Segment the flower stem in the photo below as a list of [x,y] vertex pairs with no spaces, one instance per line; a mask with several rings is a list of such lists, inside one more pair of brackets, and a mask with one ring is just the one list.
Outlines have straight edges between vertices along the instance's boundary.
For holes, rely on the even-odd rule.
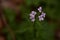
[[37,31],[35,25],[35,21],[33,24],[33,32],[34,40],[36,40],[36,33]]

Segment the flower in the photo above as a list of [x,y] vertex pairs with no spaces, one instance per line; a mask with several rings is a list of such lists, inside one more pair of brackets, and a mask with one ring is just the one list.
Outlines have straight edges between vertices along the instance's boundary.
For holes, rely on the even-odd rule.
[[36,12],[34,11],[31,12],[32,15],[36,15]]
[[39,21],[43,21],[44,19],[41,15],[39,17],[38,15]]
[[35,21],[35,17],[30,17],[31,21],[34,22]]
[[45,17],[46,13],[42,12],[42,13],[39,17],[38,15],[39,21],[43,21]]
[[37,12],[33,11],[30,13],[30,18],[33,23],[35,21],[35,17],[36,13]]
[[30,17],[34,18],[36,16],[31,14],[30,13]]
[[40,12],[42,12],[42,7],[39,7],[38,10]]
[[[39,21],[43,21],[45,17],[46,13],[45,14],[42,10],[42,8],[41,5],[38,9],[38,11],[42,14],[38,16],[39,20]],[[33,23],[35,20],[35,15],[38,14],[34,11],[33,10],[30,14],[30,18]]]
[[41,16],[42,15],[44,18],[46,14],[47,13],[42,12]]
[[36,21],[34,20],[36,19],[31,19],[32,22]]
[[32,15],[30,17],[31,21],[33,19],[35,19],[35,17],[36,16]]

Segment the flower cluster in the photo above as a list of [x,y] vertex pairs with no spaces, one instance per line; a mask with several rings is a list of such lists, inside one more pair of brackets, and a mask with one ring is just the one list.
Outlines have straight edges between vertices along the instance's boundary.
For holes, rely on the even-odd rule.
[[42,12],[42,7],[39,7],[38,10],[40,12]]
[[30,15],[30,18],[33,23],[35,21],[35,17],[36,13],[35,11],[32,11]]
[[42,12],[42,14],[38,16],[39,20],[39,21],[43,21],[45,17],[46,13]]
[[[38,16],[39,20],[39,21],[43,21],[45,17],[46,13],[45,14],[42,10],[42,7],[40,7],[39,6],[38,11],[42,14]],[[33,10],[30,14],[30,18],[33,23],[35,20],[35,15],[38,14],[34,11]]]

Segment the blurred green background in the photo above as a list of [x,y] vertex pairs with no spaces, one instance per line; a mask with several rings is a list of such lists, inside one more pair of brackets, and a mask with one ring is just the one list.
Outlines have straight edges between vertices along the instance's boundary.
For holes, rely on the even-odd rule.
[[[14,10],[13,12],[13,10],[9,8],[5,8],[4,11],[5,9],[5,16],[7,17],[9,26],[11,27],[11,30],[12,28],[14,32],[16,37],[16,40],[33,40],[34,38],[34,27],[36,28],[36,34],[35,32],[36,36],[35,40],[54,40],[54,30],[59,27],[60,27],[59,22],[60,24],[60,0],[25,0],[25,4],[23,6],[23,3],[20,7],[21,15],[22,15],[22,19],[18,24],[15,20],[15,18],[16,14]],[[39,22],[38,18],[37,20],[36,18],[36,22],[34,24],[30,21],[29,16],[30,12],[33,10],[37,12],[37,14],[39,14],[37,10],[37,9],[40,5],[41,6],[43,7],[43,11],[46,13],[46,17],[44,21]],[[6,30],[6,28],[2,31],[6,33],[7,33],[7,38],[8,40],[12,40],[12,39],[9,32]],[[33,25],[34,25],[34,26],[33,26]]]

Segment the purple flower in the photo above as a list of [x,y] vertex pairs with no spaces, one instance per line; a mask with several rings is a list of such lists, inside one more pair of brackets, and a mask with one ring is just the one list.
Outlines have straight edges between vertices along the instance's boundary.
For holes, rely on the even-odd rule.
[[[42,10],[42,9],[41,5],[38,9],[39,12],[41,12],[41,15],[38,16],[39,20],[39,21],[43,21],[45,17],[46,13],[45,14]],[[35,20],[35,15],[38,14],[34,11],[32,11],[29,15],[30,17],[30,19],[33,23]]]
[[33,23],[35,21],[35,17],[36,13],[35,11],[32,11],[30,15],[30,18]]
[[44,18],[46,14],[47,13],[42,12],[41,16],[42,15]]
[[40,12],[42,12],[42,7],[39,7],[38,10]]
[[36,12],[34,11],[31,12],[32,15],[36,15]]
[[36,16],[31,14],[30,13],[30,17],[34,18]]
[[32,22],[36,21],[34,20],[36,19],[31,19]]
[[42,13],[39,17],[38,15],[39,21],[43,21],[45,17],[46,14],[43,12]]
[[38,15],[39,21],[43,21],[44,19],[41,15],[39,17]]
[[33,16],[30,16],[30,19],[35,19],[35,18],[34,14]]
[[34,22],[35,21],[35,17],[30,17],[31,21]]

